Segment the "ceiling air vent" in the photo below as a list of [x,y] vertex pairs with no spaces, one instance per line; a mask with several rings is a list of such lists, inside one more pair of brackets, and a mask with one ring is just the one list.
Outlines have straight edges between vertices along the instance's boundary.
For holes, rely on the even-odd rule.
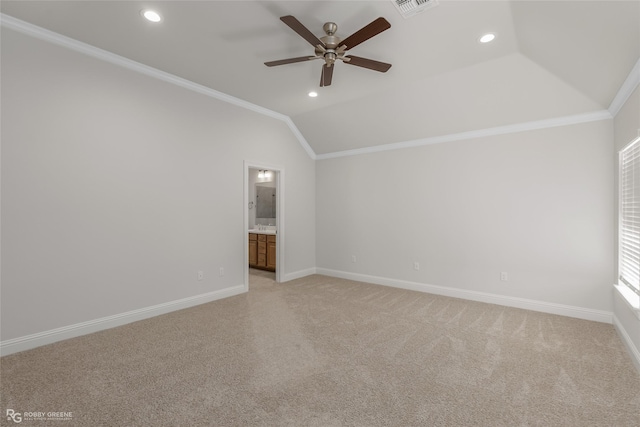
[[408,18],[413,16],[427,9],[438,5],[438,0],[391,0],[394,4],[396,8],[404,18]]

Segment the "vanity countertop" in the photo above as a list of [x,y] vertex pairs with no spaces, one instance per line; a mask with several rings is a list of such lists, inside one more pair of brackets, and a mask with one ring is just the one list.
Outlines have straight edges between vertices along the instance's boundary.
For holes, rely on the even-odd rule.
[[268,230],[251,229],[247,232],[254,234],[258,234],[275,235],[277,234],[276,230]]

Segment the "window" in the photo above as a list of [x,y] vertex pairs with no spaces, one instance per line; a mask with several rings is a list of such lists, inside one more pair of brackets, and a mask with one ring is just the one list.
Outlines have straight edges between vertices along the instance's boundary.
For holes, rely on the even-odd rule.
[[640,310],[640,136],[624,148],[619,153],[620,167],[619,186],[620,190],[619,199],[619,281],[617,288],[635,310]]

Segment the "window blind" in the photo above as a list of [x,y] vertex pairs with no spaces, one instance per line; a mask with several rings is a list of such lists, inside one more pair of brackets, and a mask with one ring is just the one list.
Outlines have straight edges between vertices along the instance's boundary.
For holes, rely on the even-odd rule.
[[640,138],[636,138],[620,152],[620,187],[619,254],[619,281],[640,296]]

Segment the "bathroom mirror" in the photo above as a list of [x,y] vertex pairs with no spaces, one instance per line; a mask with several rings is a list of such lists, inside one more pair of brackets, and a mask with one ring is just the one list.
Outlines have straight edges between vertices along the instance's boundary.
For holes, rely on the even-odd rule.
[[276,219],[276,188],[267,186],[264,184],[256,184],[256,219]]

